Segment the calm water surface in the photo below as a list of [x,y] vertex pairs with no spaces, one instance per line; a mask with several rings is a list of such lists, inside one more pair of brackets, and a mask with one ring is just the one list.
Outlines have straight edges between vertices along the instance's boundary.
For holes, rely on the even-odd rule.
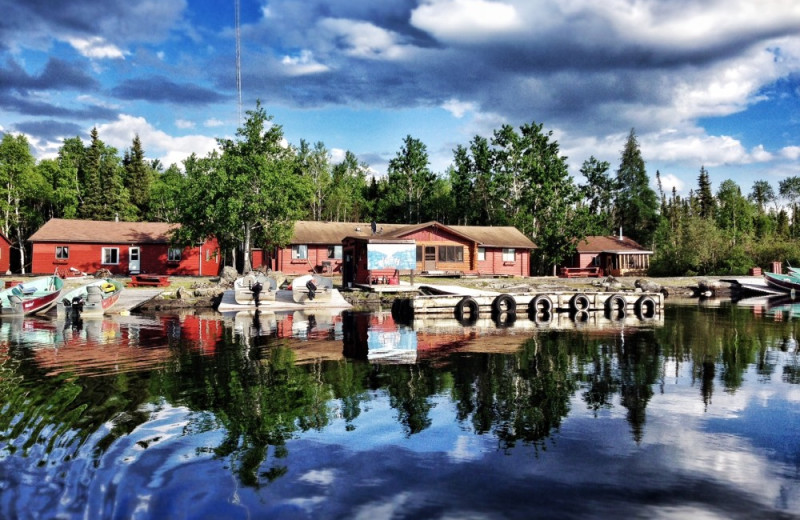
[[398,325],[388,313],[242,315],[198,314],[117,317],[79,323],[30,318],[0,322],[0,518],[611,518],[800,518],[800,361],[796,344],[800,311],[789,306],[668,305],[663,318],[642,322],[633,317],[614,323],[595,316],[578,324],[559,314],[546,326],[523,319],[498,327],[488,320],[464,328],[452,320],[420,320]]

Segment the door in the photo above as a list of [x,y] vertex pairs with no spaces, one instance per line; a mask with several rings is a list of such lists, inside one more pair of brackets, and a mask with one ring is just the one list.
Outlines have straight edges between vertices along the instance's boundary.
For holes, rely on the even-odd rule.
[[129,262],[129,272],[133,274],[138,274],[140,271],[140,247],[129,247],[129,256],[128,254]]
[[424,261],[424,271],[434,271],[436,268],[436,246],[425,246]]

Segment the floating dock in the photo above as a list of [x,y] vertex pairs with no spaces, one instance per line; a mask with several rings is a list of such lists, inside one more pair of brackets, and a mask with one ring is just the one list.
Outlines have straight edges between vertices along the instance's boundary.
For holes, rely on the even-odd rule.
[[[434,294],[396,300],[392,308],[393,315],[406,320],[419,315],[449,315],[463,323],[476,322],[480,317],[525,314],[534,320],[538,317],[543,320],[556,313],[567,312],[577,315],[579,320],[585,321],[584,314],[601,311],[607,316],[619,318],[631,313],[642,319],[652,319],[662,314],[664,296],[660,293],[630,292],[598,292],[552,291],[550,292],[500,293],[475,292],[454,294]],[[446,290],[461,291],[456,287],[447,287]],[[442,290],[440,285],[436,290]]]

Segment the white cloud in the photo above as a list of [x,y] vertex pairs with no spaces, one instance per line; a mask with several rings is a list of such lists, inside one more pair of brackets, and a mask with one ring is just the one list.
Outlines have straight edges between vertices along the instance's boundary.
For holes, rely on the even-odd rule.
[[182,129],[187,129],[192,128],[196,125],[195,124],[194,122],[182,119],[177,119],[175,122],[176,127]]
[[157,158],[165,165],[176,164],[180,166],[185,159],[194,153],[201,157],[206,155],[211,151],[217,148],[216,140],[212,137],[197,135],[175,137],[153,127],[144,118],[121,114],[116,121],[110,123],[97,126],[99,136],[104,142],[121,150],[130,148],[134,136],[138,134],[143,147],[148,158]]
[[101,58],[124,59],[125,53],[115,45],[109,43],[101,37],[92,37],[90,38],[69,38],[68,42],[85,57],[92,58]]
[[369,59],[386,59],[391,60],[403,58],[409,53],[409,47],[401,44],[399,36],[395,33],[377,26],[371,23],[338,18],[327,18],[320,22],[319,27],[330,34],[334,39],[340,39],[348,45],[346,54],[353,57]]
[[769,161],[773,159],[773,154],[765,150],[763,145],[758,145],[749,152],[753,162],[765,162]]
[[[661,180],[662,188],[665,194],[668,194],[672,192],[674,187],[677,193],[682,193],[685,187],[685,183],[681,179],[676,176],[672,174],[661,174]],[[654,178],[653,185],[654,189],[657,189],[657,185]]]
[[339,148],[334,148],[329,151],[329,153],[332,164],[339,164],[343,162],[345,158],[346,154],[346,150]]
[[446,102],[441,106],[455,117],[461,119],[467,112],[471,112],[475,110],[475,104],[470,102],[463,102],[458,100],[454,98],[452,98]]
[[302,50],[299,56],[284,56],[282,63],[285,67],[285,69],[289,75],[296,76],[314,74],[324,72],[329,70],[329,67],[314,61],[312,52],[308,50]]
[[333,470],[329,469],[322,470],[311,470],[300,476],[299,480],[306,483],[324,486],[329,486],[333,484],[335,480],[335,475]]
[[800,146],[788,146],[781,149],[780,154],[783,157],[787,159],[794,160],[800,159]]
[[224,122],[218,119],[214,118],[209,118],[203,123],[205,127],[211,128],[216,127],[223,126]]
[[503,2],[480,0],[428,0],[412,11],[410,20],[412,25],[431,34],[440,40],[451,41],[468,41],[483,40],[496,36],[507,36],[509,32],[517,32],[524,27],[522,19],[514,6]]

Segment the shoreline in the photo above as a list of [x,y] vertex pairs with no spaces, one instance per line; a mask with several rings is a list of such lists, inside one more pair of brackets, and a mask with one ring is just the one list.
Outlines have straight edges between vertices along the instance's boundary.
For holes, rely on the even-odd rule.
[[[719,276],[624,278],[616,278],[609,286],[606,278],[565,278],[551,277],[506,278],[432,278],[416,276],[415,284],[453,285],[497,292],[534,292],[538,289],[574,291],[584,290],[605,291],[635,291],[637,281],[649,283],[652,290],[664,292],[666,298],[690,298],[702,296],[728,299],[732,295],[731,284],[722,280],[757,278],[761,277],[727,277]],[[161,295],[141,306],[140,310],[149,312],[196,308],[214,308],[224,292],[230,288],[220,285],[217,277],[171,277],[170,283]],[[338,289],[343,298],[357,310],[368,310],[390,306],[397,298],[407,298],[418,291],[413,290],[391,293],[382,293],[359,289]],[[342,284],[334,281],[334,288]]]

